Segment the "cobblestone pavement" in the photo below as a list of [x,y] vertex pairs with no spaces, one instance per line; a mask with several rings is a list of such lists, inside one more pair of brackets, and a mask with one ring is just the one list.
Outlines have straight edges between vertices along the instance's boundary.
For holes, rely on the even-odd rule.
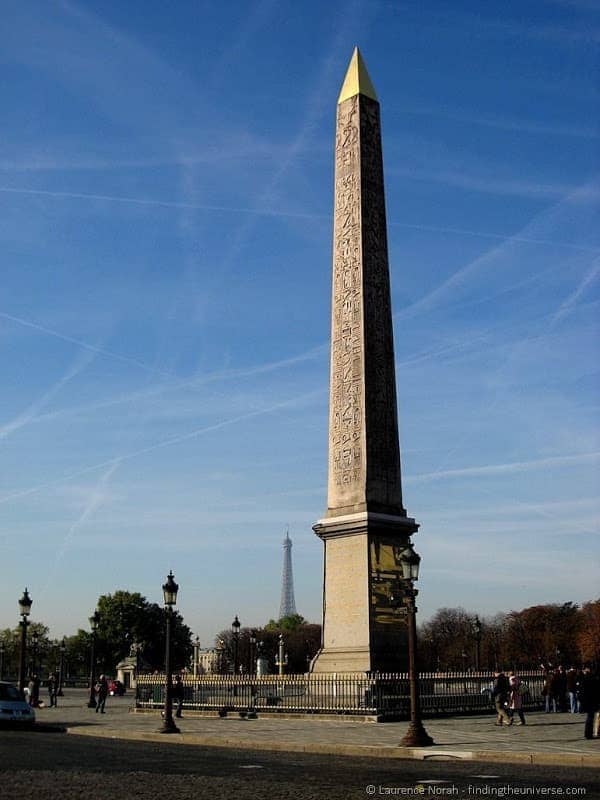
[[437,797],[447,794],[466,798],[481,795],[511,796],[507,790],[528,790],[530,795],[559,794],[591,798],[600,798],[600,772],[586,768],[437,761],[428,762],[394,759],[350,758],[326,754],[287,753],[210,747],[174,747],[165,743],[167,736],[156,742],[141,742],[91,736],[82,737],[42,730],[34,731],[0,730],[0,797],[28,800],[149,800],[170,796],[178,800],[228,799],[243,800],[349,800],[385,795]]
[[167,740],[171,743],[236,747],[359,756],[434,759],[448,758],[523,763],[600,766],[600,740],[584,740],[582,715],[530,713],[525,726],[499,727],[494,726],[494,715],[462,717],[425,720],[426,729],[436,742],[433,747],[410,751],[398,746],[407,728],[407,722],[378,724],[343,720],[335,721],[312,719],[284,719],[264,714],[255,720],[243,720],[233,713],[224,719],[186,714],[178,721],[181,734],[163,735],[157,732],[161,722],[159,714],[130,713],[131,697],[109,698],[104,716],[85,706],[86,696],[84,690],[67,690],[58,709],[41,708],[37,713],[38,722],[64,725],[73,734],[144,740]]

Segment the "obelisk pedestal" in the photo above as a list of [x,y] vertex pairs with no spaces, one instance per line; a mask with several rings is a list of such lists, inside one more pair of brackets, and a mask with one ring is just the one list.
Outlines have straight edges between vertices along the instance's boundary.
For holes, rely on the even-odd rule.
[[393,338],[387,242],[379,102],[357,47],[352,57],[337,105],[330,398],[328,489],[328,507],[325,517],[312,527],[324,543],[323,644],[312,665],[314,672],[394,671],[407,667],[406,629],[390,602],[395,582],[402,573],[398,557],[419,525],[407,515],[402,502]]

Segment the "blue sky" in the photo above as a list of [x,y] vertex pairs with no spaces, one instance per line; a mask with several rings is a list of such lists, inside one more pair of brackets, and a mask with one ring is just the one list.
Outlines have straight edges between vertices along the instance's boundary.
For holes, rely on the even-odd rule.
[[0,149],[0,353],[3,369],[0,421],[1,627],[15,624],[20,591],[27,585],[34,601],[32,618],[44,620],[56,637],[85,625],[98,595],[126,587],[156,601],[169,568],[180,582],[180,611],[205,644],[238,613],[243,624],[260,625],[278,613],[284,528],[292,536],[297,607],[308,619],[320,621],[322,546],[310,528],[325,510],[334,120],[336,100],[354,45],[359,45],[381,100],[405,504],[422,526],[414,544],[423,557],[420,605],[423,620],[441,606],[463,606],[482,615],[544,602],[586,601],[598,595],[598,313],[600,258],[598,139],[600,6],[592,0],[499,3],[381,0],[318,3],[265,0],[253,2],[86,2],[4,2],[0,46],[3,134]]

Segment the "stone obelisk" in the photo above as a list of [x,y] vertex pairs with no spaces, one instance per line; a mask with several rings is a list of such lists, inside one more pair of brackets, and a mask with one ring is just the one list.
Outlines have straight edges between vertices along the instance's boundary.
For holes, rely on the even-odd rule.
[[402,501],[393,338],[387,242],[379,102],[358,48],[353,53],[338,101],[335,152],[335,191],[328,485],[327,515],[312,527],[324,544],[323,642],[311,668],[317,672],[392,671],[406,667],[405,628],[390,601],[394,585],[401,572],[399,555],[418,526],[406,513]]

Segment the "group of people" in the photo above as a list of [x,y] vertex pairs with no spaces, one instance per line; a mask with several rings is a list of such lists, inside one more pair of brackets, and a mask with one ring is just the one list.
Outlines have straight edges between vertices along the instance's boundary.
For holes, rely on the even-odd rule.
[[573,713],[578,713],[582,710],[581,705],[584,687],[585,670],[572,667],[567,670],[562,666],[554,668],[542,664],[545,674],[544,684],[542,692],[545,700],[545,713],[553,713],[569,711]]
[[523,703],[524,697],[527,692],[527,687],[514,672],[510,672],[508,677],[502,672],[496,672],[494,684],[492,691],[492,696],[497,714],[496,726],[513,725],[515,712],[517,713],[519,720],[516,725],[526,725],[523,709]]
[[[29,677],[27,688],[27,698],[30,706],[37,707],[41,706],[40,697],[41,680],[36,672]],[[59,695],[60,687],[59,675],[55,672],[49,674],[47,681],[47,687],[49,699],[49,707],[57,707],[57,699]]]
[[[546,676],[542,693],[545,698],[545,712],[569,711],[573,713],[585,713],[584,737],[591,740],[594,736],[594,718],[600,710],[600,675],[594,672],[588,666],[579,671],[573,668],[566,671],[562,666],[555,669],[546,669]],[[507,675],[503,672],[496,672],[492,693],[492,697],[496,711],[496,726],[513,725],[515,712],[519,719],[516,725],[526,725],[523,709],[524,698],[528,691],[526,684],[512,671]]]

